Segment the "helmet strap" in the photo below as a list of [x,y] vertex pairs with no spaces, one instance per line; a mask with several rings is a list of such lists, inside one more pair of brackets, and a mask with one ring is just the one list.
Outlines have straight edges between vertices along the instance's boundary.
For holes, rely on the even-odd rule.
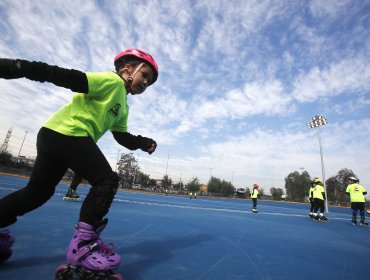
[[129,84],[130,86],[131,84],[132,83],[134,78],[137,73],[142,67],[144,64],[145,63],[140,63],[135,69],[133,73],[128,77],[127,81]]

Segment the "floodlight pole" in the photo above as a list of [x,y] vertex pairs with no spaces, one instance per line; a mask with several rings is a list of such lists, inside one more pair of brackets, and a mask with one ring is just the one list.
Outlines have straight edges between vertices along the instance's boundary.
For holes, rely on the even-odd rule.
[[318,129],[318,135],[320,150],[321,161],[322,173],[324,187],[325,193],[325,204],[326,212],[329,213],[328,200],[328,195],[326,187],[325,172],[323,156],[322,142],[321,141],[320,126],[321,126],[325,125],[327,122],[326,118],[321,116],[317,116],[317,115],[313,117],[311,122],[307,124],[308,129],[309,128],[312,128],[317,127]]

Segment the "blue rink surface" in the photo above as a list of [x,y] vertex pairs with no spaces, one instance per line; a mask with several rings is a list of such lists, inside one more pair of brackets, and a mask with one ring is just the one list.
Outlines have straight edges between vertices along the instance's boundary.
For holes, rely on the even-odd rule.
[[[180,197],[119,191],[108,214],[109,222],[101,236],[105,243],[114,243],[118,254],[122,256],[122,263],[118,270],[125,280],[182,280],[205,279],[213,280],[260,279],[357,279],[370,279],[370,227],[351,226],[351,210],[347,208],[330,208],[328,213],[329,223],[311,221],[308,217],[309,205],[258,201],[258,214],[251,213],[251,200],[234,200]],[[18,222],[8,228],[16,239],[12,257],[0,266],[0,279],[54,279],[54,272],[57,266],[66,262],[66,249],[74,231],[74,225],[78,219],[81,202],[68,202],[62,200],[68,186],[60,183],[57,187],[55,194],[46,204],[30,213],[18,218]],[[22,178],[0,175],[0,198],[24,186],[28,180]],[[84,198],[90,187],[81,185],[77,191]]]

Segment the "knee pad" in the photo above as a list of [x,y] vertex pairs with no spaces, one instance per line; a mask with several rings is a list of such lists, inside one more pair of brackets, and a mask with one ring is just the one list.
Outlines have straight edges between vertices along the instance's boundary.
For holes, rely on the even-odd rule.
[[113,172],[112,172],[106,176],[99,181],[94,187],[96,191],[96,204],[98,212],[102,215],[102,217],[106,215],[108,212],[115,195],[117,193],[119,180],[117,173]]

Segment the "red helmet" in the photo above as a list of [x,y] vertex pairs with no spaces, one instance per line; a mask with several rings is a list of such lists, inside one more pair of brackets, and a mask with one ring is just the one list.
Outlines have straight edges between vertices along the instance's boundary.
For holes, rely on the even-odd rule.
[[257,184],[253,184],[253,189],[258,189],[259,187],[259,185]]
[[114,60],[115,64],[117,60],[123,57],[128,56],[132,56],[144,61],[148,63],[151,67],[153,71],[153,80],[151,84],[152,84],[157,80],[158,74],[158,65],[150,54],[137,48],[131,48],[121,52],[115,56]]

